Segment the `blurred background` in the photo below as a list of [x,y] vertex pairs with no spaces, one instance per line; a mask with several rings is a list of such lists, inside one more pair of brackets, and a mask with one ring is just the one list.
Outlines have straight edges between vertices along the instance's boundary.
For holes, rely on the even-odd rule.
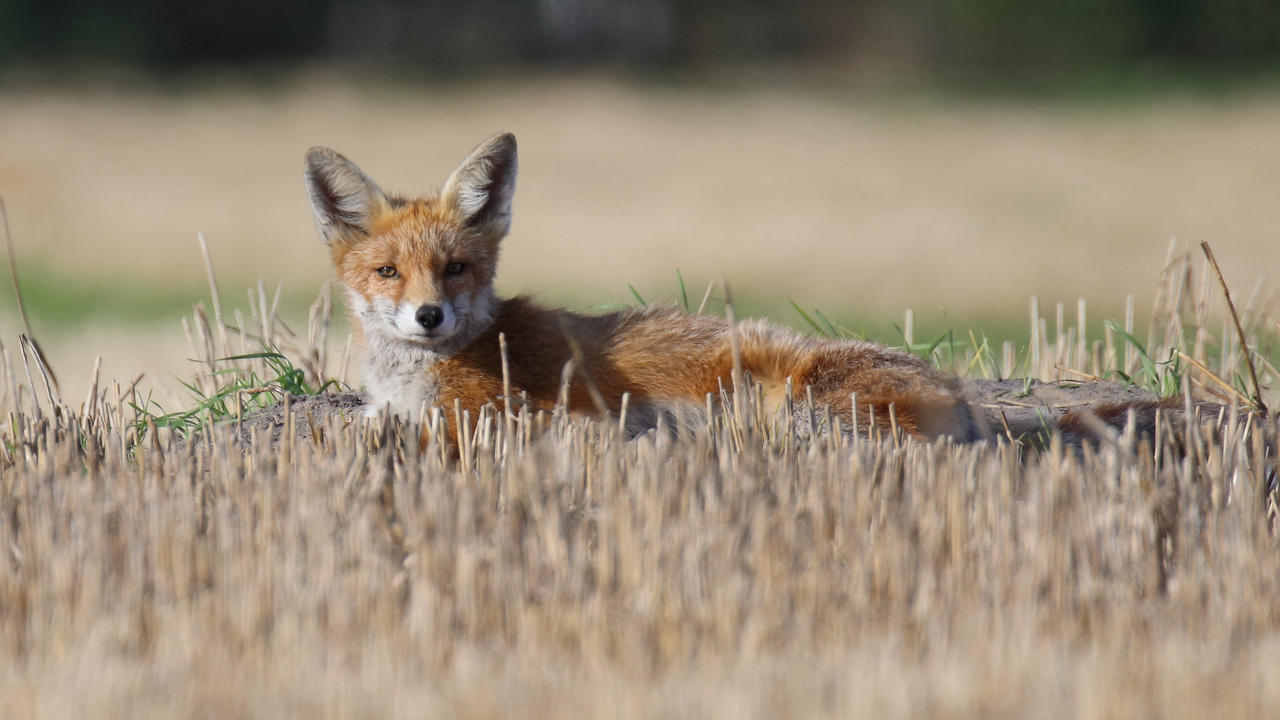
[[[1149,309],[1166,256],[1211,241],[1236,292],[1246,294],[1280,262],[1280,5],[1272,0],[933,0],[815,0],[787,3],[746,0],[478,0],[468,3],[330,0],[191,3],[0,0],[0,181],[29,312],[69,395],[83,391],[97,355],[108,378],[168,386],[190,372],[180,318],[208,294],[196,232],[206,233],[226,305],[245,307],[260,278],[298,327],[331,273],[301,187],[302,154],[316,143],[339,148],[390,190],[411,193],[433,190],[472,147],[500,128],[520,139],[521,167],[513,233],[505,245],[499,288],[581,308],[636,302],[629,284],[648,301],[679,301],[678,268],[695,305],[709,282],[727,278],[746,312],[803,327],[791,301],[884,342],[900,343],[903,312],[914,309],[917,341],[951,329],[1025,341],[1028,298],[1038,296],[1042,309],[1087,298],[1093,323],[1121,314],[1127,295]],[[15,354],[19,324],[11,290],[0,305],[0,339]]]

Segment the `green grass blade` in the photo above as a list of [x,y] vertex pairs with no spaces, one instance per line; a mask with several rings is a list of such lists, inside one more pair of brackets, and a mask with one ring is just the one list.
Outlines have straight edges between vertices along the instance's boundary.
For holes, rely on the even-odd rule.
[[951,332],[948,330],[939,335],[924,351],[923,357],[927,358],[931,356],[933,352],[942,342],[942,341],[950,336]]
[[840,336],[840,334],[835,325],[819,310],[815,309],[814,313],[822,322],[826,328],[828,337],[836,338]]
[[283,360],[287,360],[286,356],[277,351],[263,351],[261,352],[251,353],[229,356],[218,359],[222,361],[245,360],[262,359]]
[[805,321],[806,323],[813,331],[822,336],[829,337],[821,326],[792,299],[788,299],[788,302]]
[[1151,363],[1152,360],[1143,344],[1139,342],[1136,338],[1115,322],[1111,320],[1106,320],[1103,324],[1118,334],[1135,348],[1146,362]]

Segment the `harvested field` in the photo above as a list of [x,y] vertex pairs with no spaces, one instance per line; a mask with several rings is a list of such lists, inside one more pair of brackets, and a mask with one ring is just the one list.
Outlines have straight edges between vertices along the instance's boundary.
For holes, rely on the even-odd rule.
[[1280,659],[1275,492],[1269,489],[1276,424],[1230,421],[1222,434],[1200,437],[1186,462],[1139,445],[1025,456],[1018,447],[823,440],[798,445],[782,435],[735,425],[730,414],[708,432],[621,441],[614,425],[560,420],[482,423],[458,463],[433,442],[421,453],[400,435],[330,416],[316,441],[240,447],[225,426],[195,444],[134,439],[112,416],[12,421],[0,496],[6,552],[0,582],[5,717],[327,716],[332,717],[776,717],[996,716],[1103,717],[1259,716],[1280,702],[1270,671]]
[[[1241,409],[1251,387],[1234,388],[1244,351],[1210,330],[1223,318],[1189,258],[1175,258],[1159,291],[1166,314],[1136,360],[1116,331],[1094,345],[1035,321],[1037,343],[1023,360],[976,348],[949,358],[944,347],[927,350],[941,364],[990,376],[1010,362],[1045,380],[1124,371],[1158,388],[1227,403],[1213,422],[1072,450],[1051,439],[1040,452],[1004,439],[970,445],[820,434],[810,440],[751,411],[746,393],[725,397],[705,429],[622,438],[616,419],[599,422],[556,415],[465,418],[464,443],[455,451],[442,444],[444,413],[412,426],[365,421],[349,406],[332,413],[288,412],[279,442],[252,428],[256,410],[291,387],[321,382],[335,362],[323,353],[323,307],[306,333],[290,339],[269,314],[249,322],[285,353],[226,361],[228,340],[199,311],[192,320],[192,356],[209,360],[192,384],[206,399],[193,411],[162,413],[112,382],[77,407],[11,359],[4,365],[0,448],[0,714],[7,718],[334,717],[1058,717],[1265,717],[1280,703],[1280,538],[1277,534],[1276,420]],[[1275,310],[1261,304],[1245,316],[1250,348],[1275,340]],[[1262,394],[1274,406],[1275,370],[1259,355]]]

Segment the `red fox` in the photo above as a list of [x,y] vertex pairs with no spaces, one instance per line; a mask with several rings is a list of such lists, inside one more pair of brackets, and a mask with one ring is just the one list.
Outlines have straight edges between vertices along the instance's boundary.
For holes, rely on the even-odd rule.
[[[816,339],[755,320],[732,325],[722,318],[647,307],[591,316],[541,306],[525,298],[499,299],[492,289],[501,245],[510,228],[517,171],[516,137],[503,132],[479,146],[451,173],[439,194],[411,199],[386,194],[349,159],[320,146],[307,153],[305,179],[318,230],[330,252],[367,351],[365,374],[371,408],[414,417],[425,407],[453,408],[457,402],[475,418],[486,404],[503,407],[504,375],[498,335],[504,335],[508,350],[510,398],[524,398],[533,410],[552,410],[560,399],[562,371],[572,358],[578,369],[567,396],[568,410],[577,413],[619,412],[628,393],[627,429],[634,434],[656,425],[660,417],[676,423],[706,416],[707,395],[731,386],[735,364],[780,405],[788,381],[799,394],[838,418],[843,429],[898,428],[918,438],[970,441],[989,436],[987,420],[962,398],[958,379],[936,371],[919,358],[865,341]],[[1107,408],[1109,424],[1122,424],[1125,408]],[[1065,431],[1080,422],[1063,420]]]

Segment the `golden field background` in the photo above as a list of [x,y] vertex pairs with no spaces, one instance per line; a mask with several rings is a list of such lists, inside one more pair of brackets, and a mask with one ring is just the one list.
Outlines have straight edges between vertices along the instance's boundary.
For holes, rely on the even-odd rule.
[[[1280,95],[1165,96],[1136,100],[959,99],[942,95],[860,92],[814,81],[672,85],[533,77],[421,88],[333,80],[314,74],[272,84],[202,86],[199,91],[10,86],[0,92],[0,192],[6,200],[21,269],[50,288],[90,287],[84,321],[70,308],[36,327],[72,394],[86,386],[95,355],[104,355],[104,375],[128,380],[145,371],[149,382],[189,373],[178,316],[207,292],[195,233],[207,233],[227,303],[245,307],[244,290],[263,277],[269,293],[282,283],[289,298],[311,297],[329,275],[326,256],[315,234],[300,179],[302,154],[310,144],[327,144],[349,155],[389,190],[411,193],[435,189],[470,148],[499,128],[520,137],[521,166],[514,230],[505,247],[499,288],[582,306],[632,301],[627,282],[651,299],[674,299],[678,267],[697,296],[711,279],[727,278],[753,311],[796,323],[788,298],[877,333],[909,307],[936,332],[1019,322],[1032,295],[1043,304],[1087,298],[1096,315],[1117,313],[1127,295],[1137,294],[1140,315],[1149,304],[1169,242],[1212,242],[1232,284],[1242,293],[1280,262],[1275,206],[1280,169]],[[16,334],[11,297],[5,292],[2,334],[8,343]]]

